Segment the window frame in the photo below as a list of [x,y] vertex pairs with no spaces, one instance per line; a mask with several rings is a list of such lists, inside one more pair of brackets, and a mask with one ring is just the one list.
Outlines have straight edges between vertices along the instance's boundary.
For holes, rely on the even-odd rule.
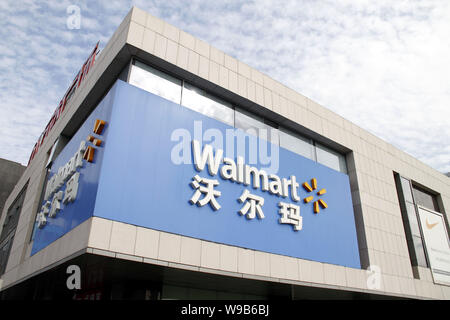
[[[281,147],[292,152],[316,162],[316,150],[314,144],[314,140],[303,136],[293,131],[283,127],[280,127],[278,131],[282,134],[279,134],[280,146]],[[303,154],[301,154],[286,147],[282,146],[281,139],[282,141],[282,135],[286,135],[299,140],[309,145],[311,157],[309,157]]]
[[12,215],[11,211],[16,207],[19,209],[14,212],[15,218],[15,223],[13,227],[9,226],[7,222],[3,223],[0,235],[0,251],[7,245],[9,246],[5,255],[5,258],[0,261],[0,276],[5,272],[8,263],[16,232],[18,223],[23,211],[25,199],[26,198],[29,184],[29,179],[24,185],[21,190],[7,209],[6,213],[5,222]]
[[[235,117],[236,111],[234,105],[223,99],[211,93],[210,92],[183,80],[182,83],[182,89],[181,100],[180,105],[190,110],[194,111],[221,122],[234,127],[235,123]],[[191,103],[186,103],[187,98],[185,98],[186,91],[192,92],[206,100],[206,99],[211,100],[212,104],[220,106],[224,109],[230,110],[231,114],[231,121],[229,122],[224,121],[214,116],[205,113],[198,110],[193,107]]]
[[[283,126],[264,117],[255,114],[242,107],[235,104],[208,90],[193,84],[176,75],[174,75],[152,64],[142,61],[134,56],[128,68],[128,75],[127,82],[137,87],[137,85],[130,83],[131,79],[133,67],[139,68],[146,71],[144,68],[140,68],[136,63],[140,64],[165,75],[169,78],[179,81],[181,89],[180,94],[180,101],[176,102],[163,96],[160,96],[181,106],[200,113],[219,121],[221,120],[198,111],[183,104],[183,98],[184,90],[186,85],[196,88],[202,92],[204,92],[206,97],[210,96],[212,100],[216,99],[224,102],[225,106],[229,105],[230,109],[233,110],[233,127],[236,129],[240,129],[246,132],[247,131],[237,126],[236,122],[237,116],[237,112],[256,121],[260,122],[268,129],[277,131],[277,136],[276,141],[272,141],[272,136],[270,132],[267,139],[259,136],[259,131],[257,136],[281,147],[281,142],[280,131],[297,139],[310,141],[312,146],[312,158],[306,157],[300,153],[299,155],[328,167],[333,170],[348,175],[349,173],[347,161],[347,154],[336,150],[328,145],[321,142],[320,143],[308,136],[291,129]],[[336,155],[338,157],[339,165],[339,170],[318,161],[317,149],[319,148],[325,152]],[[222,121],[222,122],[231,126],[230,123]],[[156,94],[140,87],[143,90]],[[299,154],[293,151],[292,152]]]
[[[346,158],[345,154],[341,154],[341,153],[323,144],[316,141],[314,141],[315,156],[316,162],[328,167],[336,171],[341,172],[348,175],[348,171]],[[334,168],[326,164],[319,161],[318,151],[319,149],[324,153],[334,155],[337,157],[338,161],[339,171]]]
[[[145,62],[143,62],[138,59],[134,58],[130,66],[128,73],[127,82],[132,85],[136,87],[151,93],[159,96],[174,103],[181,105],[182,96],[183,80],[178,77],[171,74]],[[170,99],[155,92],[150,91],[146,88],[141,87],[136,84],[132,83],[133,69],[136,68],[151,74],[155,77],[162,78],[168,82],[172,82],[174,85],[178,85],[178,81],[180,86],[179,97],[179,101],[175,101],[175,99]],[[152,73],[152,70],[157,71]],[[139,64],[143,66],[144,67],[140,67]],[[144,69],[148,68],[149,70]],[[171,80],[177,80],[176,81]]]
[[[394,172],[394,178],[398,195],[402,218],[402,221],[404,226],[410,260],[412,266],[417,267],[430,268],[429,258],[426,249],[422,228],[418,214],[418,208],[412,189],[413,184],[412,180],[398,173]],[[417,224],[419,228],[419,236],[412,233],[410,218],[410,216],[407,210],[406,206],[408,203],[413,205],[414,211],[414,216],[416,220]],[[422,252],[425,258],[425,265],[419,263],[417,251],[417,247],[415,244],[414,239],[419,237],[420,234]],[[402,181],[408,181],[409,192],[412,197],[412,203],[408,200],[405,199],[405,194],[404,185]]]

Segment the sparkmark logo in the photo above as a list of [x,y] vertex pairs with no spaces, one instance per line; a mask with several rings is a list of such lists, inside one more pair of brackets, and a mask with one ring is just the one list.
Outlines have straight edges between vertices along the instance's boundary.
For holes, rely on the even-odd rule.
[[[327,203],[322,199],[320,199],[313,202],[314,212],[315,213],[319,213],[320,211],[319,204],[324,210],[328,207]],[[311,178],[311,186],[307,183],[309,182],[304,182],[302,185],[307,192],[312,192],[317,189],[317,179],[313,178],[312,180]],[[314,198],[313,196],[309,196],[305,198],[304,197],[304,202],[307,203],[311,202]],[[322,189],[317,192],[318,197],[326,193],[326,189]]]

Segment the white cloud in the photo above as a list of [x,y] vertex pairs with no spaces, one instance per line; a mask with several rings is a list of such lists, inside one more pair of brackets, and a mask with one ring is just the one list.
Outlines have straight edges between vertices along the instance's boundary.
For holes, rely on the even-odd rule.
[[[450,128],[449,124],[450,78],[450,1],[355,1],[351,0],[331,1],[199,1],[137,1],[127,2],[110,0],[101,2],[65,1],[51,7],[39,2],[27,1],[26,5],[9,0],[7,7],[0,3],[0,44],[2,55],[0,61],[0,98],[2,102],[0,109],[0,156],[25,163],[33,145],[70,82],[97,39],[108,39],[129,9],[132,3],[206,41],[291,87],[414,156],[440,171],[450,171]],[[66,7],[71,4],[80,5],[82,17],[82,29],[74,31],[66,28]],[[24,114],[31,114],[26,120],[27,129],[18,125]],[[30,100],[40,104],[30,105]]]

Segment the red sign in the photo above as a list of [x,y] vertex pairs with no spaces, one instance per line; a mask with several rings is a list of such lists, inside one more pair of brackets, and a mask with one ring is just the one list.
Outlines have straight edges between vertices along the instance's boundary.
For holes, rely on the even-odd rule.
[[93,50],[74,79],[71,85],[60,102],[59,105],[54,112],[50,120],[46,126],[44,132],[40,136],[38,140],[34,146],[28,162],[28,164],[30,163],[38,151],[40,146],[44,143],[45,139],[53,127],[64,111],[66,105],[88,73],[93,64],[94,64],[97,53],[99,42],[98,42]]

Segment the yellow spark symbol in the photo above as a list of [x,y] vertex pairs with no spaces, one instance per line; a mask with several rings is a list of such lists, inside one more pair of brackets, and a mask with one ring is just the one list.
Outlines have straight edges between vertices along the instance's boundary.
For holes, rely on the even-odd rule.
[[[88,161],[89,162],[93,162],[94,159],[95,149],[97,149],[92,146],[88,146],[85,151],[83,155],[83,159]],[[104,127],[106,123],[104,120],[96,119],[94,126],[93,132],[98,135],[101,135],[103,131]],[[93,145],[98,147],[102,145],[102,140],[98,138],[96,138],[92,135],[88,135],[87,139],[86,140],[87,142],[91,142]]]
[[[324,210],[325,209],[329,206],[327,204],[323,199],[319,199],[313,202],[314,212],[315,213],[319,213],[321,206]],[[308,182],[304,182],[302,185],[307,192],[312,192],[317,189],[317,179],[312,177],[311,182],[311,186]],[[309,196],[305,198],[304,197],[304,202],[307,203],[311,202],[314,198],[314,196]],[[318,196],[324,195],[326,193],[326,189],[320,189],[317,193]]]

